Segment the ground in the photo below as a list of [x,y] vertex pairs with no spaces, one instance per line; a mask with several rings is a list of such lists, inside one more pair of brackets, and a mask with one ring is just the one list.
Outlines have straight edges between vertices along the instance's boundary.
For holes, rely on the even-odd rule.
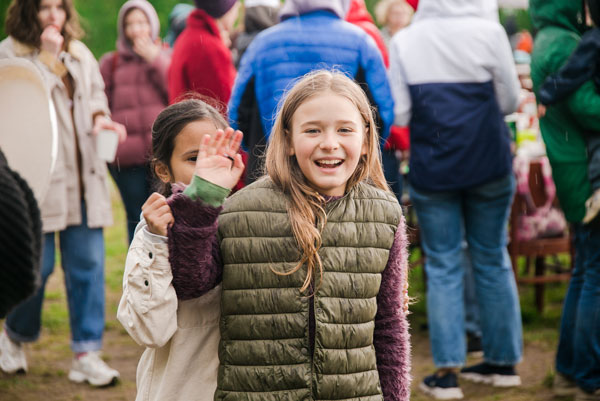
[[[65,294],[59,263],[47,286],[43,317],[43,329],[40,340],[26,348],[30,371],[25,375],[10,376],[0,372],[0,401],[103,401],[134,400],[136,392],[135,381],[136,366],[143,349],[134,343],[116,319],[116,312],[121,293],[121,283],[126,252],[124,219],[123,210],[113,189],[113,200],[116,224],[105,232],[107,254],[106,269],[106,326],[103,355],[109,365],[121,372],[121,380],[116,386],[102,389],[93,389],[86,385],[71,383],[67,378],[72,356],[69,347],[69,333]],[[484,385],[461,382],[466,400],[483,401],[507,400],[512,401],[544,401],[553,399],[550,385],[554,372],[553,367],[561,302],[565,292],[565,285],[553,284],[546,291],[546,308],[541,315],[533,307],[533,295],[531,289],[526,287],[520,289],[524,329],[524,353],[523,362],[517,366],[523,382],[521,387],[509,389],[495,389]],[[417,300],[412,306],[411,324],[413,369],[414,382],[411,400],[418,401],[430,400],[417,389],[419,381],[433,370],[426,325],[422,275],[418,267],[411,272],[411,295]],[[478,362],[475,358],[468,363]]]

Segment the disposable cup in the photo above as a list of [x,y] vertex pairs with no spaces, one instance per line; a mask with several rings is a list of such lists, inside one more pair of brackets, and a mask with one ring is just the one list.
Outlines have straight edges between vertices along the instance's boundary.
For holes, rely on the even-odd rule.
[[96,138],[97,152],[99,158],[105,161],[110,163],[114,161],[118,145],[118,136],[117,132],[110,130],[101,130],[98,134]]

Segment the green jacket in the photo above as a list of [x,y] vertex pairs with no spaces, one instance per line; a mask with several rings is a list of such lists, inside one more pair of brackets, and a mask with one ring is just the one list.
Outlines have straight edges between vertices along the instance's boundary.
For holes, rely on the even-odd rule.
[[[363,183],[359,184],[342,198],[328,202],[325,208],[328,218],[322,233],[322,245],[319,251],[323,265],[323,278],[313,298],[300,292],[306,273],[304,268],[290,275],[277,275],[272,271],[285,272],[293,268],[299,258],[286,208],[286,199],[270,179],[262,179],[229,198],[219,218],[219,233],[223,263],[221,333],[219,378],[215,400],[304,400],[348,400],[383,401],[373,342],[374,319],[377,311],[377,300],[381,279],[401,216],[400,206],[392,195]],[[315,339],[309,337],[309,318],[312,312],[315,320]]]
[[[553,171],[553,176],[557,189],[557,194],[568,222],[580,222],[585,214],[585,201],[592,194],[587,172],[588,160],[586,141],[586,134],[591,131],[600,132],[600,96],[596,91],[592,81],[588,81],[564,101],[548,108],[545,116],[540,121],[542,136],[546,145],[548,155]],[[536,94],[547,76],[555,72],[565,63],[578,44],[585,29],[582,1],[574,0],[530,0],[529,11],[535,28],[539,30],[535,39],[531,67],[531,76]]]

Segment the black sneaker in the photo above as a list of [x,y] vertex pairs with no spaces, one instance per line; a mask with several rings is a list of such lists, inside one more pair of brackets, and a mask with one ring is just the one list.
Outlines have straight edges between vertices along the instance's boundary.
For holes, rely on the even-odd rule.
[[476,357],[478,358],[483,356],[483,352],[481,340],[481,337],[471,333],[467,331],[467,354],[472,357]]
[[516,372],[513,366],[504,366],[492,365],[484,362],[470,367],[466,367],[461,370],[460,377],[478,383],[490,384],[496,387],[512,387],[521,385],[521,381],[520,377]]
[[425,393],[439,400],[461,399],[464,397],[462,391],[458,385],[456,373],[449,372],[441,376],[435,374],[428,376],[420,383],[419,388]]

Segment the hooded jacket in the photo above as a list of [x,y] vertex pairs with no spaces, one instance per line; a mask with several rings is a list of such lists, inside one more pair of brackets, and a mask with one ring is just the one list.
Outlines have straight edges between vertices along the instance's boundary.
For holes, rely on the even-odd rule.
[[362,29],[373,39],[382,55],[386,69],[389,65],[389,59],[387,47],[381,34],[381,33],[375,24],[372,17],[369,13],[365,4],[364,0],[352,0],[350,7],[345,19],[349,22],[360,27]]
[[251,179],[256,169],[256,150],[269,138],[278,102],[296,79],[311,71],[321,68],[335,68],[353,78],[362,86],[373,105],[377,107],[378,126],[381,138],[387,138],[393,118],[393,103],[383,60],[373,40],[361,29],[343,20],[349,8],[350,0],[287,0],[281,10],[281,23],[262,32],[256,37],[242,58],[229,106],[231,124],[244,132],[244,147],[250,152],[249,170]]
[[421,0],[411,25],[398,33],[392,40],[390,48],[390,78],[394,95],[396,124],[401,126],[410,125],[411,138],[410,181],[418,189],[432,191],[444,191],[464,189],[480,185],[511,173],[511,158],[508,132],[502,116],[516,111],[520,87],[508,39],[501,25],[489,17],[490,13],[483,0]]
[[218,104],[212,103],[220,109],[220,104],[226,105],[229,100],[236,73],[232,60],[231,52],[223,42],[216,19],[210,16],[203,9],[195,9],[188,17],[186,27],[177,39],[173,51],[171,65],[169,69],[169,102],[172,103],[186,93],[192,91],[209,98],[216,100]]
[[[558,197],[562,208],[568,221],[579,222],[585,214],[585,202],[591,193],[587,172],[588,159],[584,133],[591,131],[600,131],[600,96],[596,91],[594,84],[590,79],[564,101],[548,108],[544,117],[539,120],[542,136],[546,145],[547,154],[551,164]],[[583,8],[581,2],[569,0],[555,0],[551,2],[536,0],[530,0],[530,13],[534,26],[539,31],[535,39],[531,67],[531,74],[536,94],[548,75],[556,72],[565,63],[577,46],[585,29],[583,25]]]
[[118,37],[116,45],[117,50],[106,54],[100,59],[100,68],[105,84],[105,89],[112,115],[113,120],[125,125],[128,133],[127,139],[119,145],[114,164],[123,167],[139,166],[148,162],[151,146],[151,128],[154,120],[160,112],[167,104],[167,73],[170,57],[168,50],[164,48],[153,62],[149,63],[133,51],[132,44],[125,36],[124,29],[125,17],[130,10],[136,8],[144,12],[150,23],[152,40],[157,40],[159,33],[159,20],[155,10],[147,0],[129,0],[120,9],[118,19]]

